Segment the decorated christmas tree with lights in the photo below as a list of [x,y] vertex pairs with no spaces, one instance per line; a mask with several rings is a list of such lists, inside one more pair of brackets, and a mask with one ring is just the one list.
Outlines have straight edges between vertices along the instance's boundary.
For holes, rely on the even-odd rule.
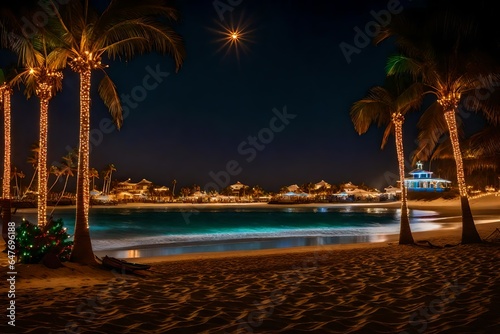
[[69,260],[70,255],[73,243],[64,226],[63,222],[60,218],[59,220],[51,220],[42,228],[29,222],[24,220],[20,226],[16,229],[17,235],[16,239],[18,244],[16,248],[19,262],[24,263],[39,263],[48,254],[54,254],[61,262]]

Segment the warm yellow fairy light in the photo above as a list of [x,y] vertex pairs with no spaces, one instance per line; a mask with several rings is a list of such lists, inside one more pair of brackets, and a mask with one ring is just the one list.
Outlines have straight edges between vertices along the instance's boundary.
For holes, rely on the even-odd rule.
[[86,228],[89,228],[88,215],[90,203],[90,189],[89,166],[89,153],[90,131],[90,94],[91,74],[91,70],[89,67],[88,69],[80,73],[81,78],[80,97],[81,104],[80,123],[80,138],[78,176],[79,180],[78,183],[78,187],[82,186],[82,189],[77,189],[78,194],[82,193],[83,195],[81,199],[83,208],[83,217]]
[[395,128],[396,148],[398,160],[399,173],[400,179],[400,184],[402,203],[402,209],[406,209],[406,198],[407,196],[406,191],[406,187],[404,183],[405,174],[404,169],[404,162],[403,139],[403,134],[402,127],[404,120],[404,116],[399,113],[392,113],[392,122]]
[[3,103],[4,119],[4,170],[3,174],[2,191],[2,197],[5,199],[10,199],[10,193],[11,151],[11,107],[10,96],[12,92],[11,88],[4,83],[0,88],[1,103]]
[[[101,63],[100,56],[96,55],[89,51],[85,51],[69,63],[72,70],[80,74],[80,139],[79,152],[77,181],[77,226],[83,218],[83,223],[88,230],[89,226],[88,216],[90,204],[90,183],[89,160],[90,130],[90,99],[91,73],[92,69],[97,69],[107,67]],[[82,215],[78,214],[80,211]]]
[[58,81],[62,79],[62,72],[50,70],[46,68],[42,67],[35,70],[30,68],[30,74],[35,74],[36,82],[37,83],[35,92],[40,101],[40,123],[38,165],[38,202],[37,206],[38,218],[38,226],[44,226],[47,222],[47,183],[48,179],[47,160],[47,155],[48,119],[48,114],[49,102],[55,93],[54,88],[58,86]]
[[459,189],[460,196],[465,197],[467,196],[467,188],[465,180],[464,170],[462,157],[460,149],[458,133],[456,120],[455,115],[455,110],[444,112],[445,119],[449,129],[450,139],[452,146],[455,160],[456,164],[457,174],[457,181]]
[[[44,95],[46,97],[40,99],[40,127],[39,142],[38,171],[38,225],[43,227],[46,223],[47,215],[47,146],[48,124],[48,112],[49,100],[46,96],[51,94],[46,92],[43,94],[40,91],[40,95]],[[45,85],[44,86],[47,90],[49,86]]]
[[455,115],[460,99],[460,93],[450,93],[445,95],[444,95],[438,99],[438,103],[442,106],[444,111],[444,115],[449,131],[450,139],[452,146],[454,157],[456,163],[457,175],[457,182],[460,194],[463,197],[467,197],[467,188],[465,180],[464,169],[461,151],[460,148],[457,124]]

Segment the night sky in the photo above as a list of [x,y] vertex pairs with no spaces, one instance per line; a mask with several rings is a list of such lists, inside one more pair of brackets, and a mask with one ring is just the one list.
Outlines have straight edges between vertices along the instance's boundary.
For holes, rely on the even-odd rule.
[[[344,1],[233,1],[233,10],[218,14],[211,0],[178,1],[182,19],[175,27],[186,42],[187,58],[181,70],[176,74],[171,58],[152,54],[138,57],[129,62],[108,61],[108,72],[120,93],[130,97],[121,99],[128,110],[122,129],[108,131],[110,115],[97,94],[97,85],[100,75],[95,72],[93,78],[91,167],[101,170],[111,162],[117,167],[113,179],[138,181],[144,177],[157,184],[170,186],[173,179],[177,180],[177,188],[197,184],[202,187],[215,185],[213,174],[221,176],[218,186],[241,182],[252,186],[258,184],[267,190],[276,191],[282,186],[324,180],[331,183],[352,182],[365,184],[381,189],[388,185],[384,173],[396,173],[398,165],[392,140],[384,150],[380,149],[383,129],[371,128],[367,134],[360,136],[355,132],[349,116],[349,109],[353,102],[363,97],[371,86],[383,83],[386,58],[396,50],[390,42],[359,48],[359,54],[352,54],[349,64],[339,45],[343,42],[354,46],[356,27],[362,30],[375,18],[369,12],[385,10],[395,1],[370,1],[348,4]],[[64,89],[51,101],[49,116],[49,162],[56,162],[78,143],[79,84],[76,75],[68,69],[64,73]],[[22,182],[27,183],[33,169],[26,162],[30,147],[38,139],[38,98],[27,99],[17,90],[12,99],[13,149],[13,163],[29,176]],[[214,31],[231,22],[240,22],[247,25],[248,40],[238,54],[233,50],[221,49],[220,36]],[[417,114],[409,116],[404,128],[406,157],[415,149]],[[416,3],[402,0],[398,8],[404,9]],[[233,175],[228,179],[222,177],[228,169]],[[8,65],[5,58],[0,65]]]

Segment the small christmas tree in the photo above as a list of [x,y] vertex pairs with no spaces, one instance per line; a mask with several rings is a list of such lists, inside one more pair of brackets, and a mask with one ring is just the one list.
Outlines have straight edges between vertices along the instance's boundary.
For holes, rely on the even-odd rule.
[[18,261],[22,263],[39,263],[47,253],[54,253],[61,262],[69,260],[73,242],[63,226],[63,222],[60,218],[59,220],[50,220],[46,226],[42,228],[32,224],[25,220],[16,230],[17,234],[16,238],[17,244],[16,250],[17,250]]

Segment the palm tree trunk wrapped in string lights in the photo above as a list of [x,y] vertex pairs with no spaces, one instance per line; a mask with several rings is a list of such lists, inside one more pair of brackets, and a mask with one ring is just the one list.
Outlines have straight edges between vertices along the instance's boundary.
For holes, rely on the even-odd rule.
[[11,99],[12,89],[5,83],[0,86],[0,102],[3,103],[4,123],[4,164],[2,188],[2,197],[5,201],[10,199],[11,156]]
[[460,94],[451,94],[447,96],[444,96],[436,101],[443,107],[444,115],[448,128],[451,142],[457,171],[457,182],[460,194],[462,213],[462,240],[465,240],[469,243],[474,243],[481,242],[481,239],[476,229],[469,202],[467,188],[465,180],[463,161],[460,147],[455,110],[458,110],[458,104],[460,100]]
[[4,83],[0,87],[0,102],[3,106],[4,122],[4,155],[2,189],[2,236],[7,245],[8,237],[7,222],[11,222],[11,199],[10,194],[11,162],[11,98],[12,90],[8,84]]
[[47,141],[48,135],[48,112],[50,99],[53,97],[54,87],[59,86],[62,79],[62,72],[49,70],[42,67],[43,68],[31,69],[29,75],[33,75],[37,84],[35,92],[40,101],[40,123],[39,144],[38,167],[38,199],[37,203],[38,211],[38,226],[44,226],[47,224],[47,188],[48,178],[47,155],[47,151],[48,145]]
[[398,161],[398,166],[400,179],[401,199],[401,210],[400,235],[399,244],[410,244],[414,243],[414,240],[411,231],[408,214],[407,199],[407,192],[404,180],[405,178],[404,156],[403,143],[403,130],[402,128],[404,120],[404,116],[400,112],[396,112],[391,115],[391,120],[394,126],[394,132],[396,145],[396,149]]
[[408,215],[407,198],[407,193],[404,181],[405,175],[403,141],[403,130],[404,114],[419,107],[421,103],[423,87],[420,83],[404,84],[399,78],[393,77],[387,77],[384,86],[376,86],[371,88],[366,96],[352,105],[350,115],[356,131],[360,134],[367,132],[371,124],[386,125],[381,147],[383,148],[387,142],[389,136],[394,129],[395,142],[397,153],[398,167],[401,192],[401,206],[400,229],[399,244],[413,244],[414,240],[412,234]]
[[80,127],[77,174],[76,211],[75,234],[80,237],[74,239],[74,247],[71,256],[72,261],[91,263],[95,262],[90,235],[88,215],[89,215],[90,199],[90,184],[89,161],[90,125],[90,97],[91,75],[92,59],[84,59],[80,57],[69,64],[73,70],[80,74]]

